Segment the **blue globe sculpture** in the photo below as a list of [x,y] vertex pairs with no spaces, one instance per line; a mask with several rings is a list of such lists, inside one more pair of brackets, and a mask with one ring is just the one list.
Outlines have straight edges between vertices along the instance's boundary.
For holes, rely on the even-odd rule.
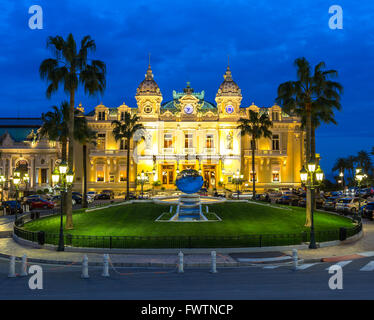
[[190,194],[195,193],[199,191],[203,185],[204,181],[202,176],[200,176],[198,172],[196,170],[192,169],[187,169],[182,171],[179,175],[176,180],[176,184],[179,190],[185,193]]

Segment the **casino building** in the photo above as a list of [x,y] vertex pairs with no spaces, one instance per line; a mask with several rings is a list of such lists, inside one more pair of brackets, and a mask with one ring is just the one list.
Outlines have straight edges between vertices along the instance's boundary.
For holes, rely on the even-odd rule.
[[[298,187],[300,183],[299,173],[304,159],[304,135],[299,118],[285,114],[277,104],[264,109],[255,105],[241,106],[242,96],[241,90],[234,80],[229,65],[225,73],[223,81],[218,88],[214,102],[206,101],[204,91],[198,92],[193,89],[189,82],[182,91],[173,91],[173,100],[164,102],[162,94],[156,82],[150,64],[144,79],[139,85],[135,97],[138,105],[132,108],[124,103],[117,107],[111,107],[100,104],[91,111],[85,114],[90,127],[97,132],[97,143],[88,146],[87,169],[88,190],[100,191],[104,189],[111,189],[117,193],[125,191],[127,153],[125,141],[115,141],[112,132],[113,128],[111,124],[113,120],[122,120],[125,111],[137,114],[146,129],[142,139],[140,134],[135,136],[130,146],[132,157],[130,163],[130,186],[132,190],[139,189],[136,182],[138,175],[146,176],[145,190],[176,190],[175,179],[179,171],[189,168],[199,170],[204,179],[206,188],[211,191],[226,188],[233,190],[232,177],[239,172],[244,180],[243,189],[251,189],[252,179],[256,179],[258,190]],[[0,150],[1,154],[0,171],[10,177],[14,169],[21,165],[29,172],[30,178],[29,190],[35,190],[51,187],[51,175],[56,161],[61,156],[59,145],[53,142],[38,138],[37,131],[41,124],[40,119],[22,119],[22,121],[0,119]],[[248,117],[249,110],[268,114],[273,123],[272,139],[264,138],[257,142],[255,157],[255,172],[252,172],[251,160],[250,137],[246,136],[242,137],[236,128],[240,117]],[[75,190],[82,191],[83,169],[82,146],[75,142]],[[84,108],[79,104],[79,109],[84,113]]]

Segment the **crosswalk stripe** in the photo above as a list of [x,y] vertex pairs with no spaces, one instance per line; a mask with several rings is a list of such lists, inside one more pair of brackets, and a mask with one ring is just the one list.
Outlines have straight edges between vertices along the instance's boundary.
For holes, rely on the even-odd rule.
[[[335,263],[332,265],[337,265],[341,267],[342,268],[352,262],[352,260],[348,260],[344,261],[340,261],[336,263]],[[327,269],[328,271],[331,266],[330,264],[330,266],[326,268],[326,271]]]
[[360,269],[360,271],[373,271],[374,269],[374,261],[370,261],[372,262],[367,263],[365,266]]
[[279,267],[279,265],[267,265],[269,266],[264,266],[263,269],[275,269]]
[[318,263],[308,263],[310,264],[306,263],[308,264],[303,264],[297,267],[297,270],[304,270],[317,264]]

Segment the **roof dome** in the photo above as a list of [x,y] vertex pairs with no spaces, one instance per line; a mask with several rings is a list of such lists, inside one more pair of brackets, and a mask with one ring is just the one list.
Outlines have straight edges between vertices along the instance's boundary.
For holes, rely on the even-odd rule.
[[137,89],[137,93],[136,94],[137,96],[142,95],[154,95],[161,96],[161,93],[159,88],[157,84],[153,78],[153,74],[151,68],[149,64],[145,77],[146,78],[142,81]]
[[218,90],[217,96],[241,96],[241,90],[237,84],[233,81],[231,71],[229,66],[228,66],[225,74],[224,75],[224,80],[220,86]]

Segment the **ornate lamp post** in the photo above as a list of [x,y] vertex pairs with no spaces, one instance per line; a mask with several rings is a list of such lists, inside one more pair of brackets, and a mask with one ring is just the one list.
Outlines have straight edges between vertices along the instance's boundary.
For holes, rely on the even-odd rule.
[[241,183],[242,185],[243,179],[243,175],[240,175],[240,173],[238,169],[236,173],[237,174],[234,174],[232,178],[232,182],[236,185],[237,198],[239,201],[239,190]]
[[143,191],[144,185],[148,179],[148,178],[145,174],[143,169],[141,173],[141,174],[137,176],[137,180],[138,182],[141,186],[141,197],[143,200]]
[[52,176],[52,180],[55,185],[59,183],[60,195],[60,224],[59,241],[57,251],[64,251],[64,246],[63,223],[63,199],[65,198],[68,188],[72,185],[74,177],[74,173],[73,173],[64,160],[59,166],[54,169]]
[[[360,191],[361,187],[361,183],[364,177],[364,175],[361,168],[356,168],[355,180],[357,181],[358,191],[359,202],[359,206],[357,212],[361,213],[360,212],[361,206],[361,193]],[[359,215],[360,217],[360,214]]]
[[319,165],[316,170],[316,161],[312,158],[307,165],[307,169],[303,166],[301,170],[300,169],[300,174],[301,180],[311,192],[311,198],[312,202],[311,211],[311,219],[310,240],[309,249],[315,249],[317,248],[315,240],[314,219],[314,204],[315,188],[319,186],[323,180],[324,174]]
[[[17,216],[18,209],[18,205],[19,187],[21,183],[26,183],[26,185],[29,181],[29,176],[27,172],[23,172],[18,168],[16,168],[13,173],[13,178],[12,176],[13,183],[15,187],[16,192],[15,195],[16,206],[15,215],[15,221],[17,221],[18,215]],[[4,181],[5,183],[5,178]]]

